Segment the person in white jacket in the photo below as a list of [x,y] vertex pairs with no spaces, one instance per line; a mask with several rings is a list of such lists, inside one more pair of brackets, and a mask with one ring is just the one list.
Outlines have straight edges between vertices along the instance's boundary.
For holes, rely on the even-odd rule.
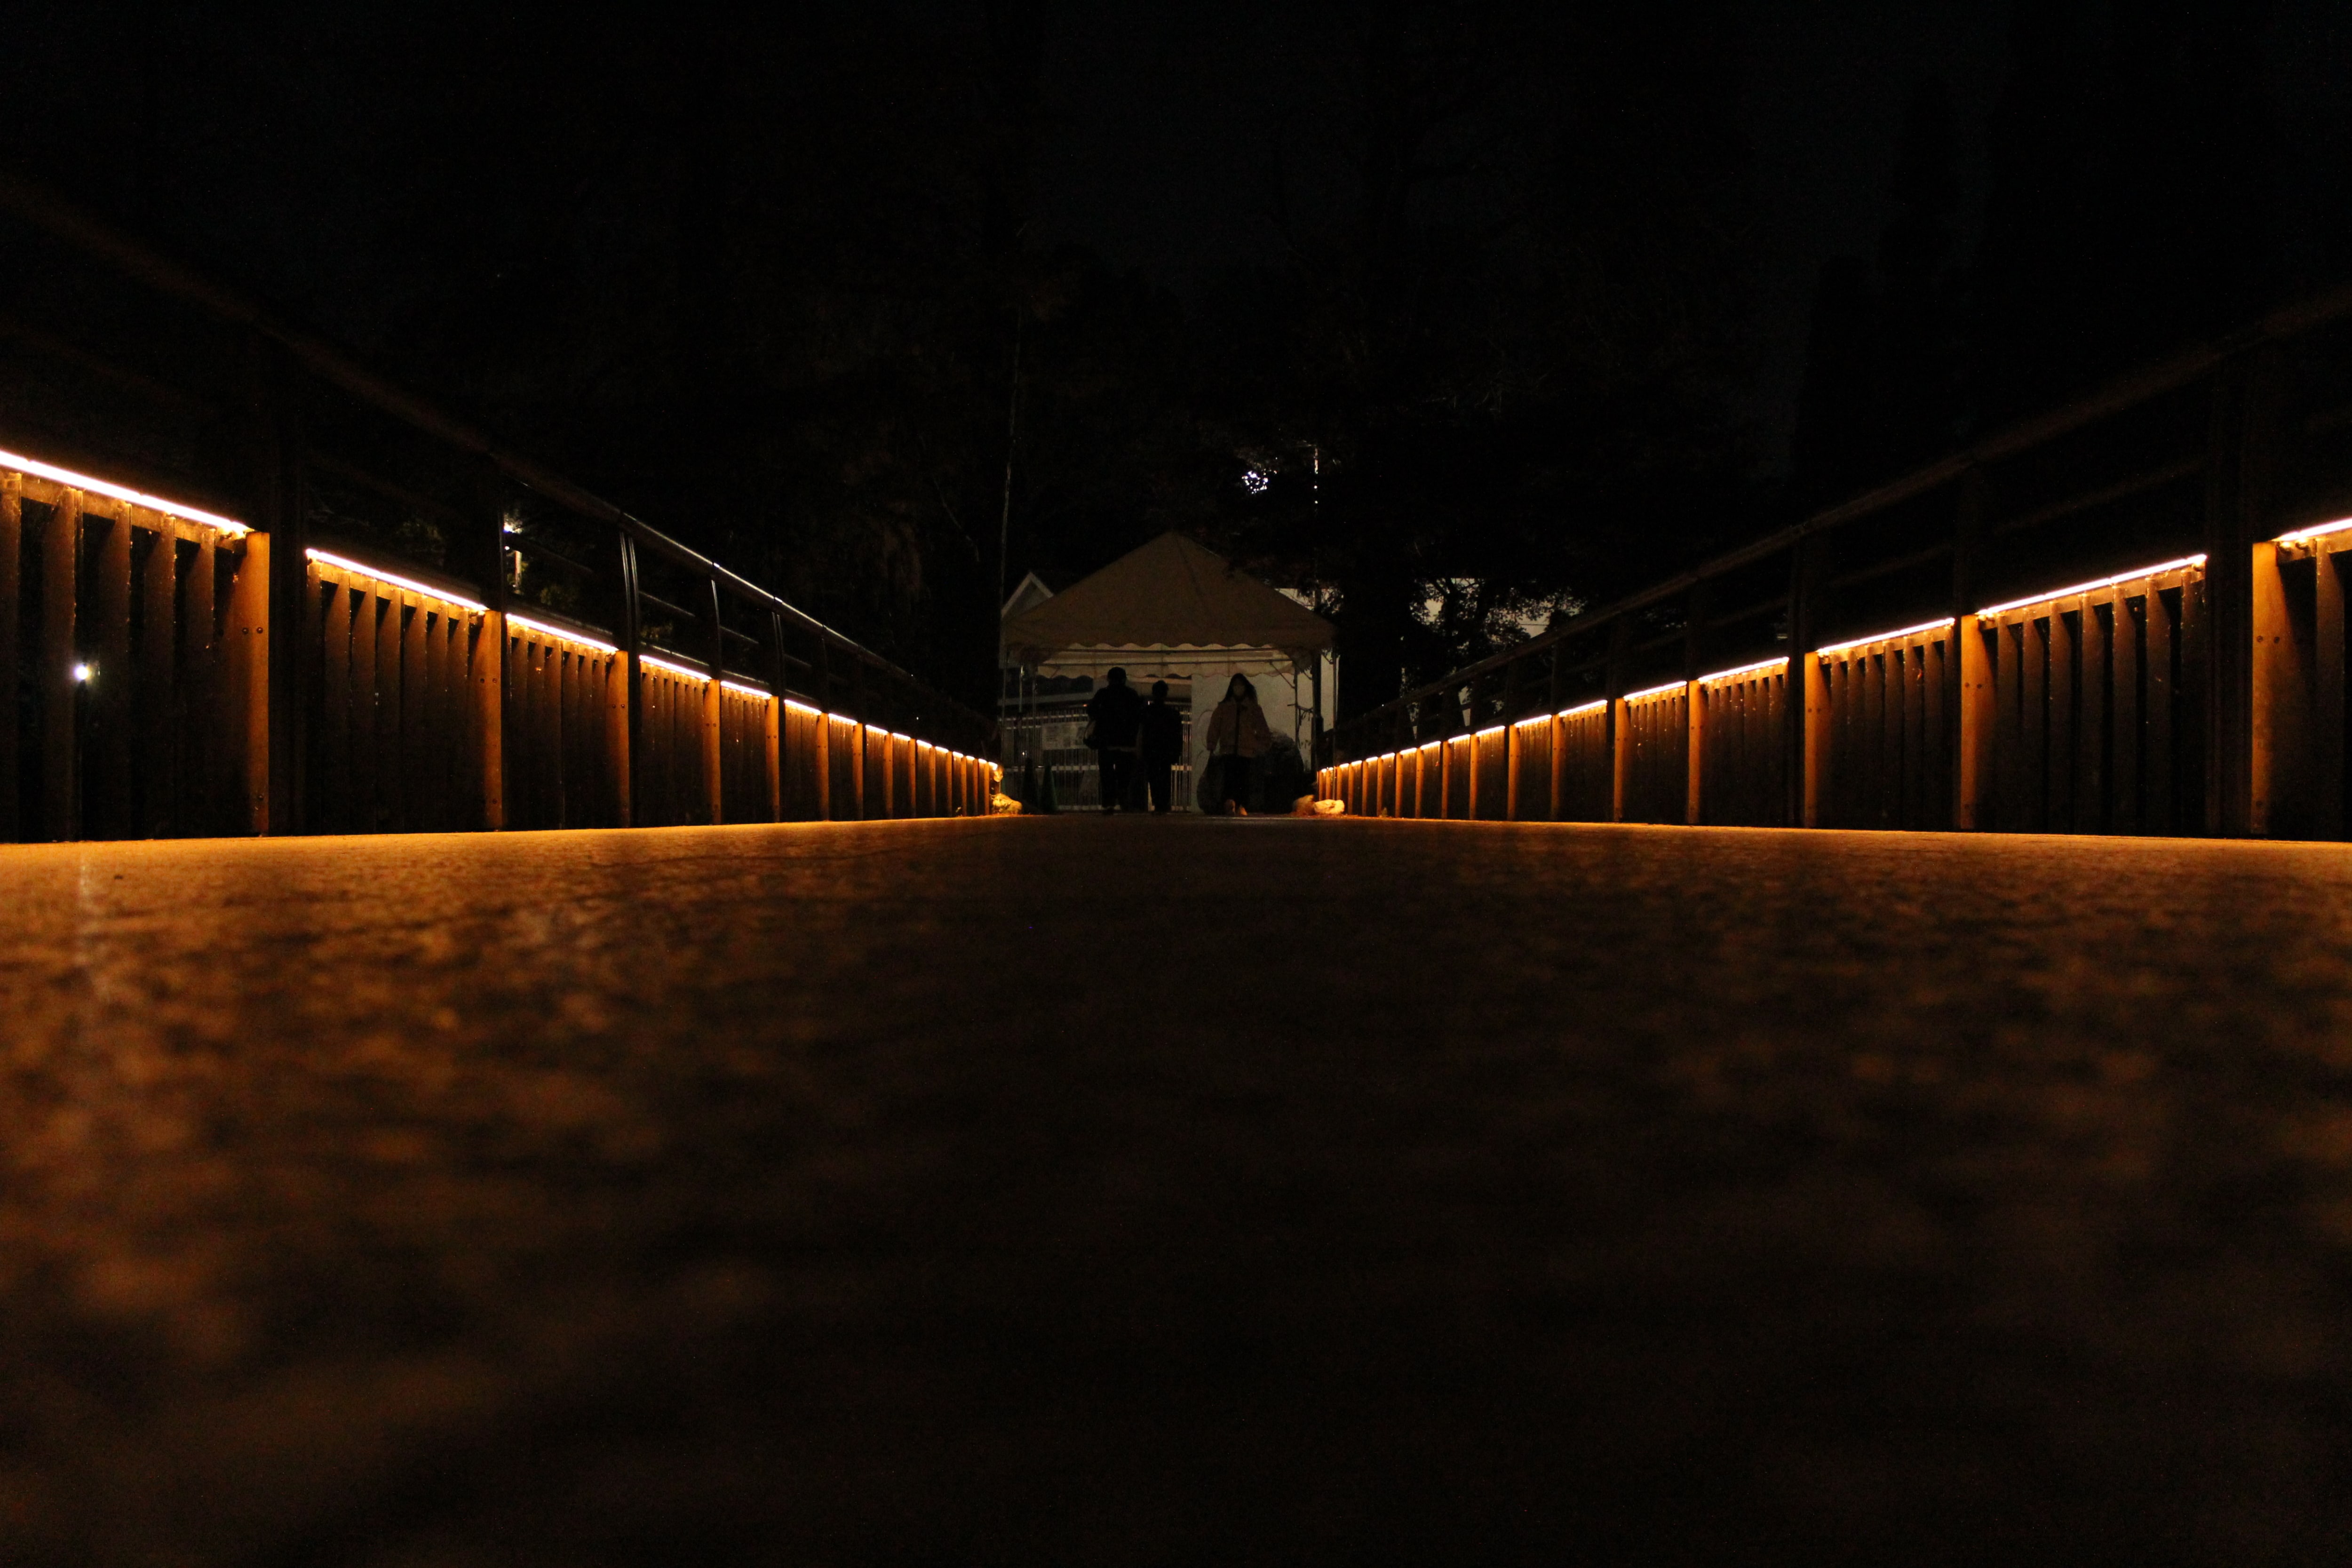
[[1221,809],[1230,815],[1245,815],[1255,762],[1266,752],[1272,737],[1253,686],[1244,674],[1233,674],[1225,695],[1210,716],[1206,747],[1221,775],[1215,791],[1218,800],[1202,803],[1210,810]]

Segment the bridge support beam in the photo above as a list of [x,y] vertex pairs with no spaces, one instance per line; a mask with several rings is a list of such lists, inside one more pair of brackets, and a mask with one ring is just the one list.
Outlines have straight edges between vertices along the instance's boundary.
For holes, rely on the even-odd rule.
[[2271,451],[2271,402],[2275,382],[2274,348],[2250,353],[2214,381],[2209,433],[2206,494],[2206,561],[2202,594],[2201,661],[2205,689],[2204,826],[2209,835],[2241,836],[2267,831],[2267,806],[2258,813],[2255,802],[2255,545],[2263,537]]

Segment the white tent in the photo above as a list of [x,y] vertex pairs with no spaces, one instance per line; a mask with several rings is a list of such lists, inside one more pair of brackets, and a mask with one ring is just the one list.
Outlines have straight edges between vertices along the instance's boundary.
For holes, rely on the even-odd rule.
[[[1177,533],[1169,531],[1043,603],[1017,594],[1003,627],[1006,662],[1047,679],[1086,676],[1098,683],[1112,667],[1125,668],[1130,683],[1147,690],[1154,679],[1167,679],[1177,697],[1205,712],[1235,672],[1253,679],[1270,727],[1307,747],[1313,691],[1318,686],[1327,717],[1335,700],[1331,624],[1286,595],[1235,569],[1223,558]],[[1192,776],[1197,777],[1206,751],[1202,724],[1193,733]]]

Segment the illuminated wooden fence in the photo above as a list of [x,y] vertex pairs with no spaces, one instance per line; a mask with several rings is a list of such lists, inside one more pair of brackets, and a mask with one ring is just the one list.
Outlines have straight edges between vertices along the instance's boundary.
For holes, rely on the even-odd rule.
[[[996,770],[973,754],[816,709],[770,688],[644,650],[633,659],[595,627],[488,607],[473,589],[321,549],[308,551],[297,645],[310,705],[299,824],[307,832],[355,833],[978,815],[986,813]],[[169,837],[270,832],[270,537],[225,516],[0,451],[0,679],[20,694],[13,723],[0,723],[0,830],[9,838]]]
[[[2352,289],[2292,309],[1935,465],[1343,722],[1334,730],[1318,783],[1360,815],[1528,820],[2345,838],[2352,822],[2345,573],[2352,544]],[[1498,802],[1488,769],[1508,781]]]
[[12,177],[0,174],[0,840],[641,826],[986,815],[995,784],[989,721],[784,600],[362,365],[344,351]]

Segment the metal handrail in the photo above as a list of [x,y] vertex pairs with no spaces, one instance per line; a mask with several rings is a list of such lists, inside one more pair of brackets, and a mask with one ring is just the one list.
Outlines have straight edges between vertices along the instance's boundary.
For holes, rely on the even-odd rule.
[[372,406],[472,456],[485,459],[507,478],[582,516],[611,525],[627,538],[756,605],[784,617],[795,626],[914,689],[924,701],[940,703],[985,732],[992,727],[986,717],[783,599],[538,461],[504,446],[478,426],[369,368],[352,352],[324,335],[289,320],[251,296],[155,251],[89,211],[19,174],[0,169],[0,206],[61,241],[105,261],[128,277],[278,343],[319,377]]
[[1411,714],[1415,707],[1564,642],[1680,595],[1699,584],[1794,548],[1803,541],[1935,490],[1975,468],[2040,445],[2193,383],[2253,347],[2352,317],[2352,282],[2267,312],[2253,323],[2110,382],[2092,394],[2043,414],[2014,422],[1969,446],[1794,523],[1598,609],[1584,612],[1528,640],[1469,664],[1331,726],[1331,739]]

